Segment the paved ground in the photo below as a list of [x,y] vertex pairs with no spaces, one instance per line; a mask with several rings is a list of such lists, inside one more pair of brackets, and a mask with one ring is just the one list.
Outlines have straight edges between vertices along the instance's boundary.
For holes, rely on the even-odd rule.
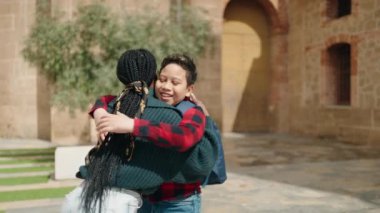
[[[283,135],[263,134],[242,135],[236,134],[230,134],[224,136],[224,145],[228,171],[228,181],[223,185],[209,186],[203,190],[203,213],[212,213],[256,212],[263,213],[269,212],[294,213],[302,212],[309,213],[335,213],[346,212],[350,213],[359,212],[371,213],[380,212],[380,148],[368,147],[347,144],[325,139],[321,140]],[[62,200],[58,199],[7,203],[8,207],[6,213],[59,212],[58,208]],[[10,143],[5,140],[0,140],[0,146]],[[50,184],[63,184],[61,180]]]
[[275,212],[281,213],[308,212],[324,213],[347,212],[380,212],[380,148],[366,147],[341,143],[333,140],[321,140],[281,135],[235,135],[225,136],[225,152],[229,170],[229,181],[225,184],[214,187],[208,187],[204,192],[205,210],[211,210],[206,212]]

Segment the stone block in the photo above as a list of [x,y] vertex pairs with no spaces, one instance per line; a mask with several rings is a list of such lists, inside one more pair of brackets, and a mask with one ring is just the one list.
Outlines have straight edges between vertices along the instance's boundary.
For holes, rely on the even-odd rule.
[[339,134],[337,139],[344,142],[352,144],[363,145],[368,145],[369,137],[370,133],[370,129],[367,127],[361,127],[343,126],[343,125],[339,127]]
[[0,18],[0,31],[7,30],[14,30],[15,26],[15,17],[12,15],[1,15]]
[[[7,84],[8,84],[12,83],[10,81],[12,77],[12,73],[14,69],[15,65],[13,64],[11,60],[1,60],[0,63],[0,78],[9,81]],[[6,86],[7,85],[2,85],[2,87]]]
[[368,142],[370,146],[373,146],[380,147],[380,128],[374,128],[370,130]]
[[16,1],[3,1],[1,2],[0,3],[0,14],[4,14],[2,15],[8,14],[12,14],[12,13],[16,12],[18,4],[14,2]]
[[0,49],[2,49],[2,51],[0,53],[0,58],[1,60],[8,59],[12,59],[16,58],[17,55],[16,50],[16,43],[11,43],[7,42],[0,45]]
[[373,115],[373,123],[374,127],[379,128],[380,128],[380,110],[374,110]]
[[79,169],[80,166],[85,164],[85,158],[87,154],[93,146],[72,146],[68,147],[60,147],[56,148],[55,155],[55,172],[54,177],[56,180],[71,179],[76,179],[75,175]]
[[37,138],[37,120],[34,116],[37,112],[35,103],[31,103],[28,105],[26,103],[19,107],[14,107],[10,109],[14,112],[10,113],[13,115],[17,114],[13,120],[10,124],[14,125],[15,129],[16,130],[12,132],[13,136],[13,137],[28,138]]
[[372,110],[370,109],[353,109],[349,118],[350,118],[348,122],[345,123],[354,126],[364,126],[368,127],[371,126],[372,114]]
[[335,125],[318,125],[318,133],[317,133],[319,138],[335,138],[338,132],[339,132],[339,128]]
[[76,110],[71,114],[68,109],[60,109],[52,106],[51,113],[51,126],[52,136],[51,141],[55,144],[68,146],[79,145],[89,144],[90,140],[90,126],[89,117],[86,111]]
[[12,32],[2,31],[0,29],[0,41],[5,42],[3,43],[13,41],[16,36],[16,33]]

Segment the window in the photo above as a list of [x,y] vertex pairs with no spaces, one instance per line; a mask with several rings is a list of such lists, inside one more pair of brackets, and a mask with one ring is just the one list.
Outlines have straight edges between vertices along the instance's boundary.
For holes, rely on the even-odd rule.
[[328,59],[327,82],[327,86],[326,91],[328,104],[337,105],[351,105],[351,48],[350,44],[346,43],[339,43],[330,46],[327,50]]
[[327,3],[327,16],[332,19],[334,19],[349,15],[351,14],[352,6],[352,1],[350,0],[328,0]]

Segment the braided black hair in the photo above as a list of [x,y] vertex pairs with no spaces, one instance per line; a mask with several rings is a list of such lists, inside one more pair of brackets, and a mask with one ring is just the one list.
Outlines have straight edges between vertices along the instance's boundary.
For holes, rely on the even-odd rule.
[[[88,156],[88,162],[87,162],[89,178],[84,183],[82,195],[82,202],[85,212],[92,212],[95,206],[99,204],[99,212],[102,208],[103,196],[112,185],[112,182],[115,181],[115,173],[120,165],[127,162],[130,153],[125,152],[131,152],[131,144],[134,145],[134,137],[130,134],[114,134],[110,133],[102,143],[93,151]],[[141,104],[146,98],[147,85],[151,84],[155,77],[156,69],[156,63],[155,58],[148,50],[142,49],[125,51],[118,60],[117,69],[117,77],[126,87],[118,98],[119,102],[114,106],[118,109],[113,109],[114,112],[118,111],[132,118],[142,113]]]

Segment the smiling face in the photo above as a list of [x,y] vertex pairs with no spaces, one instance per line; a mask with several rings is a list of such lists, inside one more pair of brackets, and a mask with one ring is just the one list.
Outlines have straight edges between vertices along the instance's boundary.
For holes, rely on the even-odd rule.
[[155,94],[160,100],[165,102],[170,105],[175,105],[182,101],[185,97],[190,95],[193,89],[193,85],[188,85],[187,80],[187,71],[180,66],[174,63],[172,63],[165,66],[161,71],[155,84]]

